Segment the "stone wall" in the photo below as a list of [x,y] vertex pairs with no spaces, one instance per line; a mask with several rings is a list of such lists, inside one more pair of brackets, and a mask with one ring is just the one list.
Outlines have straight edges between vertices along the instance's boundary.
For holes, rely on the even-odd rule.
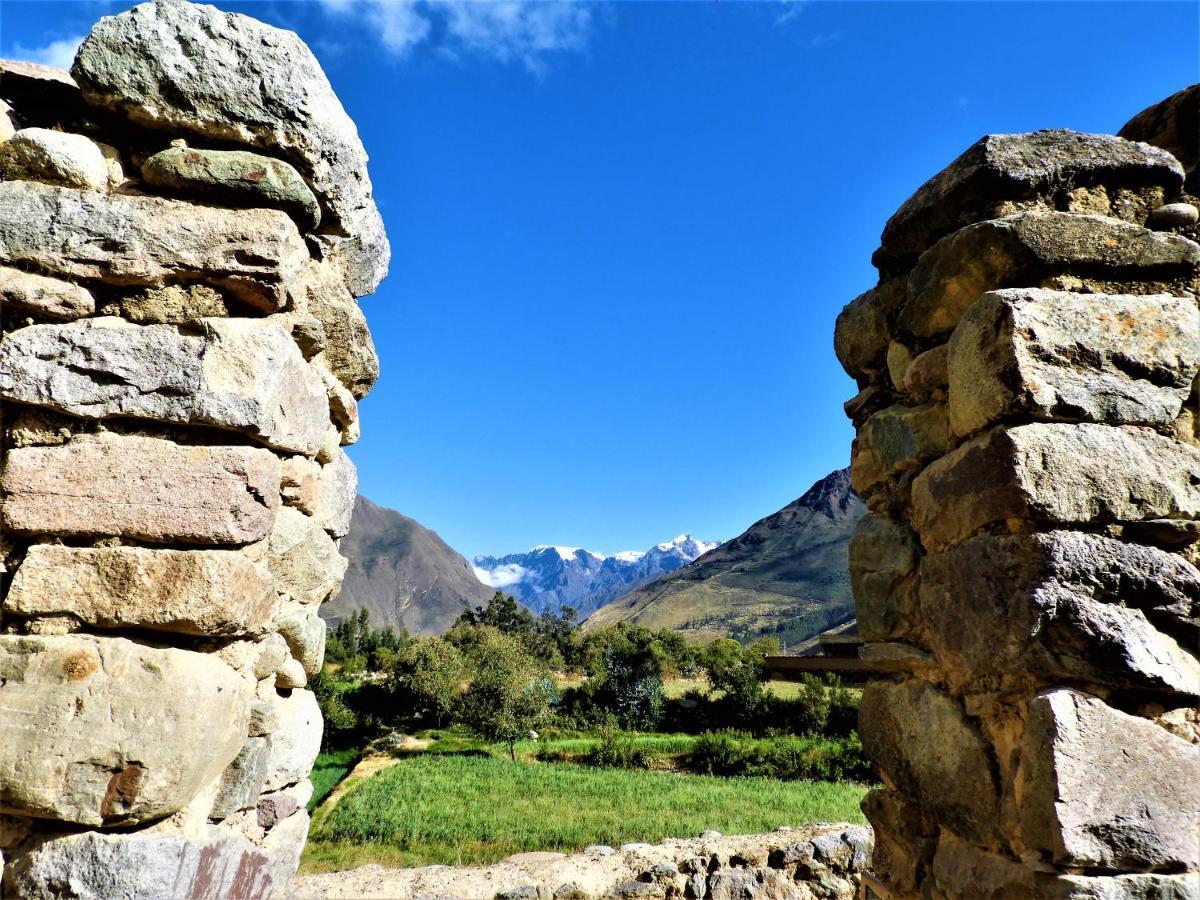
[[867,687],[861,707],[861,738],[884,783],[863,802],[877,837],[868,896],[983,898],[1200,898],[1200,664],[1197,659],[1200,618],[1200,379],[1200,250],[1197,227],[1200,84],[1139,115],[1117,137],[1060,131],[986,136],[918,190],[887,223],[875,260],[881,282],[847,306],[837,322],[836,352],[862,390],[845,407],[856,428],[851,481],[870,506],[851,543],[851,574],[865,655],[891,674]]
[[337,592],[347,562],[337,552],[355,500],[355,471],[343,448],[358,438],[357,402],[376,381],[378,362],[356,297],[373,292],[387,270],[389,252],[358,135],[311,53],[295,35],[205,6],[161,0],[98,22],[70,72],[0,61],[0,505],[0,895],[27,897],[266,897],[287,888],[308,828],[309,772],[321,740],[321,716],[306,681],[321,666],[325,631],[317,607]]

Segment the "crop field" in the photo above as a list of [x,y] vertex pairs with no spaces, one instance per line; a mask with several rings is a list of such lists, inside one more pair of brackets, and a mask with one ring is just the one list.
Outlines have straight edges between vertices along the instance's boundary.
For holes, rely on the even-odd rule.
[[492,862],[516,852],[539,850],[573,851],[594,843],[654,842],[673,836],[691,836],[711,827],[726,833],[766,832],[783,825],[820,821],[864,821],[858,806],[866,788],[856,784],[719,777],[501,760],[482,750],[464,753],[415,753],[350,789],[333,809],[317,811],[303,861],[307,872],[338,870],[372,862],[390,866]]

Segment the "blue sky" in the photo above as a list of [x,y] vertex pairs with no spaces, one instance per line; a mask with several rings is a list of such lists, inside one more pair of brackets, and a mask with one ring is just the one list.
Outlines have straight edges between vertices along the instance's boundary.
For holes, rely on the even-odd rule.
[[[1141,109],[1198,78],[1200,6],[1193,3],[538,3],[217,2],[295,30],[312,46],[361,132],[394,250],[391,276],[364,306],[380,352],[384,376],[363,406],[364,438],[353,450],[364,494],[420,520],[465,554],[510,552],[545,542],[606,551],[645,547],[686,530],[707,539],[732,537],[847,461],[851,432],[840,406],[855,391],[830,349],[833,321],[843,304],[875,282],[869,260],[886,217],[922,182],[983,134],[1060,127],[1111,133]],[[0,54],[52,62],[67,58],[94,19],[129,3],[0,2]]]

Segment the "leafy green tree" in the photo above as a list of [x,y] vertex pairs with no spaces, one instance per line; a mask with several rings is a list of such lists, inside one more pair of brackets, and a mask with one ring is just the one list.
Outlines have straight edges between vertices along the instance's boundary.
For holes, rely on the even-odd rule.
[[728,703],[749,713],[760,708],[766,699],[763,684],[767,676],[764,655],[753,648],[744,647],[732,639],[723,638],[713,641],[703,651],[702,662],[712,689],[724,692]]
[[464,686],[468,679],[468,666],[460,650],[452,644],[438,637],[425,637],[414,641],[398,655],[391,672],[397,690],[415,708],[431,715],[438,726],[442,726],[455,711],[461,699]]
[[480,627],[470,653],[470,661],[474,669],[474,677],[462,700],[462,719],[485,739],[506,743],[511,757],[515,762],[515,743],[524,737],[547,717],[555,692],[544,666],[528,652],[519,640],[492,627]]

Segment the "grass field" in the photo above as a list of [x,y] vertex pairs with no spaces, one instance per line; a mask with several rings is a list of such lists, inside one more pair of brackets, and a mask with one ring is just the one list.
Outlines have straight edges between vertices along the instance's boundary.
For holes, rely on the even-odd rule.
[[769,831],[781,825],[820,821],[864,821],[858,806],[866,788],[858,785],[751,778],[728,778],[506,761],[487,755],[419,753],[353,787],[332,810],[317,810],[304,858],[304,871],[331,871],[374,862],[389,866],[491,862],[516,852],[535,850],[576,850],[593,843],[655,842],[668,837],[691,836],[709,827],[731,834]]
[[310,812],[325,798],[353,767],[361,754],[358,750],[351,749],[320,753],[316,759],[310,778],[314,788],[312,797],[308,805]]

